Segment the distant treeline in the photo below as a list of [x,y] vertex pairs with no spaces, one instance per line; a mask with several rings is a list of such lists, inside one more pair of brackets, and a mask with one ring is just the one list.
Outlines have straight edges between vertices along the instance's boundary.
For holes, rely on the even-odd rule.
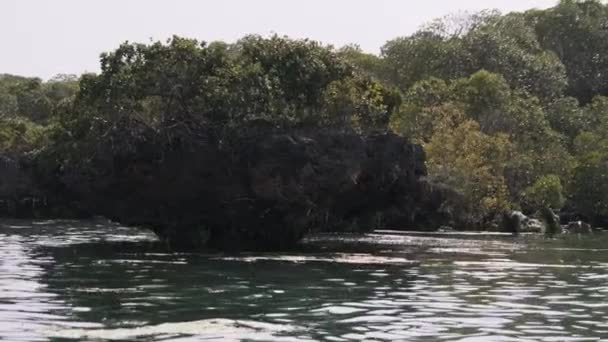
[[[232,44],[221,42],[206,43],[179,37],[151,44],[124,43],[115,51],[101,55],[101,73],[72,76],[61,75],[43,83],[40,79],[0,75],[0,154],[11,160],[24,160],[35,165],[41,179],[66,176],[64,170],[79,170],[80,175],[89,179],[108,176],[109,169],[99,169],[99,160],[115,160],[148,140],[175,149],[193,148],[201,138],[225,144],[245,125],[257,124],[283,128],[329,127],[360,132],[391,130],[422,145],[426,153],[429,181],[456,189],[458,200],[445,202],[443,210],[467,213],[471,225],[490,225],[508,208],[533,212],[545,206],[578,214],[599,224],[608,216],[608,20],[608,6],[600,1],[563,0],[553,8],[501,15],[492,11],[448,16],[429,23],[413,34],[386,42],[379,55],[367,54],[355,45],[337,49],[311,40],[296,40],[278,36],[247,36]],[[0,180],[0,194],[28,192],[14,183]],[[80,180],[63,177],[65,187]],[[200,136],[200,127],[205,127],[205,136]]]

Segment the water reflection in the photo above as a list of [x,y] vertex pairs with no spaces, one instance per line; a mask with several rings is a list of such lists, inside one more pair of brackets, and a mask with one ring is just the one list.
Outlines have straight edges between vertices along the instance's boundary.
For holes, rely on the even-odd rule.
[[[587,238],[571,237],[548,240],[533,236],[520,238],[498,235],[406,235],[391,232],[363,237],[326,236],[310,240],[305,253],[282,255],[271,254],[215,255],[169,253],[149,234],[99,221],[77,222],[37,222],[14,221],[0,223],[0,339],[12,340],[97,339],[206,341],[210,340],[347,341],[434,341],[597,341],[608,337],[608,256],[603,246],[608,246],[606,235]],[[336,249],[350,253],[332,253]]]
[[[1,227],[0,234],[0,339],[12,341],[48,341],[47,335],[43,331],[51,324],[62,324],[66,326],[79,326],[79,324],[70,322],[68,315],[70,310],[58,293],[51,292],[42,280],[44,276],[44,267],[53,263],[54,259],[43,253],[36,253],[29,243],[37,239],[28,237],[28,234],[12,234],[16,231],[26,231],[31,234],[31,226],[27,225],[8,224]],[[87,324],[84,326],[96,326]]]

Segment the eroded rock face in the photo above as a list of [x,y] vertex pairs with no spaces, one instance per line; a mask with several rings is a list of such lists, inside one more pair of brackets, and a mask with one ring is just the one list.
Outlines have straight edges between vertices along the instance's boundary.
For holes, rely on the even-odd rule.
[[509,211],[504,213],[503,212],[502,223],[502,230],[509,233],[517,234],[525,231],[529,218],[520,211]]
[[527,222],[526,226],[524,228],[524,232],[537,233],[542,233],[545,228],[543,223],[541,220],[532,218],[527,221]]
[[66,197],[64,193],[55,189],[48,189],[40,185],[37,181],[37,177],[28,161],[15,158],[4,155],[0,155],[0,217],[19,218],[80,218],[89,216],[87,211],[77,210],[77,207],[69,203],[70,197]]
[[65,171],[62,181],[90,210],[125,224],[147,226],[176,247],[191,247],[208,246],[223,249],[255,249],[276,250],[290,248],[307,233],[313,231],[367,231],[377,227],[412,227],[429,225],[429,219],[441,206],[441,194],[423,180],[426,173],[422,148],[392,133],[378,133],[363,135],[352,132],[311,130],[283,131],[272,129],[252,129],[240,133],[228,142],[204,142],[192,148],[140,147],[134,154],[96,160],[97,177],[90,177],[77,169]]
[[[559,225],[558,216],[549,209],[544,209],[544,221],[539,219],[529,217],[518,211],[511,211],[504,214],[503,221],[503,229],[508,232],[515,233],[523,232],[528,233],[542,233],[544,232],[550,235],[566,233],[575,234],[587,234],[592,233],[593,229],[589,224],[579,220],[570,222],[566,225]],[[552,227],[554,228],[548,227],[547,221],[554,226]],[[538,216],[543,214],[537,213]]]
[[[44,199],[44,217],[99,215],[127,225],[149,227],[176,249],[210,247],[225,250],[278,250],[292,248],[306,233],[318,231],[339,232],[364,232],[376,228],[429,229],[450,223],[450,213],[440,213],[447,189],[425,182],[426,172],[423,149],[394,134],[385,132],[365,134],[341,130],[300,129],[288,131],[267,127],[249,127],[222,140],[205,131],[195,133],[201,138],[191,139],[186,143],[178,139],[167,141],[150,135],[118,151],[108,144],[100,143],[90,158],[78,163],[68,163],[50,172],[46,169],[38,170],[35,165],[26,171],[12,160],[4,172],[0,195],[10,194],[12,199],[33,198]],[[41,217],[31,209],[22,216]]]
[[567,226],[565,227],[567,232],[569,233],[576,234],[587,234],[592,233],[592,227],[588,224],[584,222],[580,221],[575,221],[573,222],[569,222]]

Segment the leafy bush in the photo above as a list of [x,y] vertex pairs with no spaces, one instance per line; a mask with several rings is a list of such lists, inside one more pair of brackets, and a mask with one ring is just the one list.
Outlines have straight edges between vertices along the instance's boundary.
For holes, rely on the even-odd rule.
[[546,175],[537,179],[532,185],[525,189],[523,195],[523,201],[526,207],[531,211],[537,210],[545,206],[558,210],[564,206],[565,202],[565,198],[563,194],[563,189],[560,178],[556,175]]

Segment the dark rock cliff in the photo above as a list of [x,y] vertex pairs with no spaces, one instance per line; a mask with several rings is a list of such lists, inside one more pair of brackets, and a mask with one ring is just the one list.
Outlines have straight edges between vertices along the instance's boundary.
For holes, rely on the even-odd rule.
[[[67,196],[61,191],[56,191],[41,185],[34,171],[35,167],[30,160],[21,160],[15,157],[6,155],[0,155],[0,217],[21,218],[78,218],[90,216],[89,211],[82,209],[74,202],[70,202],[71,197]],[[52,182],[56,184],[57,178]]]
[[361,135],[354,132],[323,130],[301,130],[287,131],[253,128],[241,132],[229,141],[202,139],[194,146],[176,146],[177,142],[167,145],[141,144],[130,153],[115,155],[100,153],[92,160],[94,173],[78,168],[61,170],[57,184],[50,188],[59,189],[81,213],[84,209],[93,215],[101,215],[125,224],[149,227],[176,248],[195,248],[204,246],[221,249],[252,249],[277,250],[290,248],[309,231],[368,231],[377,227],[408,228],[428,226],[437,218],[442,196],[422,180],[426,174],[422,149],[403,138],[386,132]]

